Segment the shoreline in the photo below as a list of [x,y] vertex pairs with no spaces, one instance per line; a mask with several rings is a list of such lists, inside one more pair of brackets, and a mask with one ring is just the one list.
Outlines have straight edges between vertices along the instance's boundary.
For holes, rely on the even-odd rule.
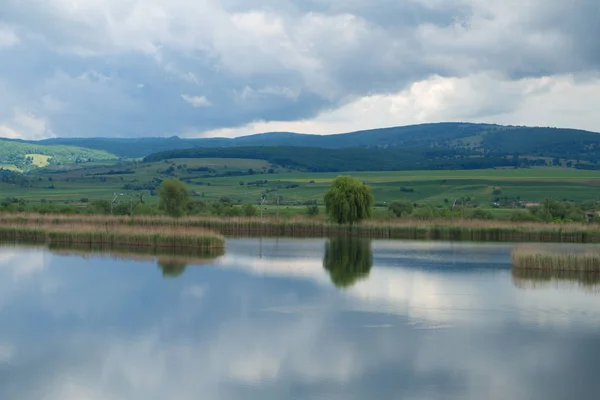
[[[124,217],[120,216],[101,216],[22,214],[0,213],[0,230],[18,229],[20,236],[45,236],[36,230],[42,229],[51,232],[54,241],[82,240],[82,244],[93,241],[95,237],[102,237],[101,241],[116,242],[125,240],[124,244],[140,244],[182,246],[202,243],[201,238],[214,240],[213,246],[224,241],[223,236],[236,237],[306,237],[321,238],[343,236],[354,236],[376,239],[440,240],[484,242],[581,243],[600,243],[600,225],[594,224],[570,223],[565,224],[474,220],[466,219],[424,221],[408,219],[380,221],[367,221],[353,226],[333,224],[323,219],[315,218],[274,219],[244,218],[190,217],[174,218],[163,216]],[[104,236],[97,236],[97,232],[105,232]]]

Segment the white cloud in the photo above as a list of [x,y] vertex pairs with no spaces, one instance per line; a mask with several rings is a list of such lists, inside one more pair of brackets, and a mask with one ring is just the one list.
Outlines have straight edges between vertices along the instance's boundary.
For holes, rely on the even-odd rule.
[[182,99],[191,105],[196,108],[208,107],[212,105],[212,103],[204,96],[192,96],[184,94],[182,94],[181,97]]
[[202,136],[217,136],[232,137],[249,134],[276,131],[288,131],[304,133],[323,134],[343,133],[357,130],[391,126],[434,122],[463,121],[499,123],[517,125],[550,126],[567,127],[599,131],[600,117],[595,107],[600,100],[600,78],[577,80],[571,75],[521,79],[514,81],[481,74],[462,78],[447,78],[436,76],[412,84],[408,89],[392,94],[377,94],[354,99],[339,108],[325,111],[311,119],[292,121],[258,121],[236,128],[225,128],[204,132]]
[[206,286],[202,285],[191,285],[185,289],[182,294],[182,296],[194,298],[199,300],[206,296],[207,290],[208,290]]
[[46,119],[35,115],[32,113],[17,109],[14,112],[12,119],[4,123],[0,123],[0,137],[4,137],[16,139],[32,139],[36,140],[43,139],[55,136],[50,128]]
[[19,38],[14,31],[8,28],[0,26],[0,49],[5,48],[11,47],[21,42]]
[[[490,120],[515,124],[530,120],[542,125],[569,124],[566,115],[576,113],[571,120],[579,126],[600,131],[600,122],[587,103],[581,110],[567,105],[582,103],[576,95],[594,91],[578,80],[599,70],[597,7],[596,0],[576,0],[575,6],[560,0],[503,1],[425,0],[384,1],[376,8],[367,0],[340,1],[248,0],[155,0],[133,1],[110,0],[70,1],[13,0],[0,2],[0,13],[10,25],[0,25],[0,48],[20,45],[24,50],[0,66],[0,73],[9,83],[8,91],[19,96],[4,95],[0,109],[25,109],[45,117],[60,135],[167,135],[189,131],[207,131],[229,136],[266,130],[289,130],[317,133],[331,133],[372,127],[444,120]],[[566,82],[561,94],[541,96],[526,92],[529,80],[546,79]],[[68,102],[71,112],[47,114],[41,97],[48,96]],[[71,82],[65,98],[62,85],[55,85],[61,73],[87,82]],[[211,105],[211,118],[200,119],[195,109]],[[16,128],[4,121],[4,134],[19,135]],[[48,59],[31,68],[32,55]],[[564,118],[554,113],[566,109]]]

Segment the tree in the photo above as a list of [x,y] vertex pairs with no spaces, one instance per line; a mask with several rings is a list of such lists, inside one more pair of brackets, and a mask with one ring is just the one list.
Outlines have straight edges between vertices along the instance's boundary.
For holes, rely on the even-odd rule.
[[253,217],[257,215],[258,213],[257,207],[251,204],[246,204],[242,206],[242,209],[244,216],[249,217]]
[[494,219],[494,216],[490,211],[482,209],[478,209],[473,212],[472,217],[473,219],[492,220]]
[[349,176],[339,176],[333,182],[329,190],[325,195],[324,199],[326,207],[326,211],[330,218],[339,224],[343,224],[347,223],[351,224],[362,221],[364,219],[370,218],[371,214],[371,208],[374,200],[371,191],[370,187]]
[[312,204],[314,205],[308,205],[307,208],[307,214],[311,216],[315,216],[319,214],[319,209],[318,205]]
[[388,205],[388,210],[397,217],[400,217],[410,215],[413,211],[414,207],[412,203],[408,202],[398,201],[394,201]]
[[182,216],[185,212],[189,196],[186,186],[180,181],[176,179],[164,180],[159,190],[159,209],[174,217]]

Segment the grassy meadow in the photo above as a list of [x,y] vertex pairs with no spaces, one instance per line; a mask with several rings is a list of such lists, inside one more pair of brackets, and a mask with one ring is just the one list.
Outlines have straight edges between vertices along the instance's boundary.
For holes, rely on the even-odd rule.
[[[164,179],[178,178],[184,181],[192,193],[192,200],[211,201],[226,199],[235,204],[257,204],[263,194],[267,195],[266,211],[270,216],[276,212],[276,197],[281,199],[280,215],[292,215],[306,211],[304,204],[312,202],[322,205],[323,196],[332,180],[341,173],[317,173],[292,170],[260,160],[236,159],[178,159],[149,163],[134,162],[118,163],[103,161],[79,165],[52,166],[36,170],[26,175],[30,184],[24,187],[0,182],[1,197],[13,197],[35,203],[44,202],[80,204],[97,199],[112,200],[114,193],[119,193],[118,202],[138,201],[141,193],[145,203],[156,204],[158,200],[156,189]],[[371,186],[376,203],[382,210],[375,210],[375,216],[386,216],[385,204],[395,200],[405,200],[416,203],[443,206],[451,205],[456,198],[469,198],[470,204],[490,209],[496,218],[508,219],[513,211],[509,209],[491,209],[490,204],[495,198],[536,202],[549,197],[560,200],[577,201],[597,201],[600,197],[600,172],[558,167],[541,167],[526,169],[492,169],[486,170],[367,172],[343,173],[357,178]]]

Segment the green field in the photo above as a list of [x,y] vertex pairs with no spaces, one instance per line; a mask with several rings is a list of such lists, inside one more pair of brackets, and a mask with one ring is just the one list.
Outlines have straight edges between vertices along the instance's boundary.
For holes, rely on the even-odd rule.
[[[234,203],[257,203],[263,194],[267,196],[267,205],[273,206],[277,197],[281,200],[281,212],[296,212],[305,202],[316,201],[321,204],[324,193],[338,173],[315,173],[294,171],[269,164],[265,161],[241,159],[179,159],[150,163],[109,163],[105,161],[81,165],[66,165],[35,170],[26,175],[30,184],[24,187],[0,183],[0,189],[3,197],[14,197],[33,202],[47,201],[58,202],[79,202],[83,199],[111,199],[114,192],[138,196],[143,193],[145,202],[153,203],[157,201],[156,191],[147,189],[161,185],[155,178],[168,179],[176,177],[185,181],[195,199],[208,201],[226,198]],[[560,200],[581,201],[596,201],[600,196],[600,173],[559,167],[542,167],[544,168],[441,171],[358,172],[344,174],[354,176],[371,186],[376,202],[380,205],[395,200],[404,200],[441,206],[451,204],[458,198],[469,197],[472,204],[488,207],[494,198],[512,198],[524,201],[539,201],[549,197]]]

